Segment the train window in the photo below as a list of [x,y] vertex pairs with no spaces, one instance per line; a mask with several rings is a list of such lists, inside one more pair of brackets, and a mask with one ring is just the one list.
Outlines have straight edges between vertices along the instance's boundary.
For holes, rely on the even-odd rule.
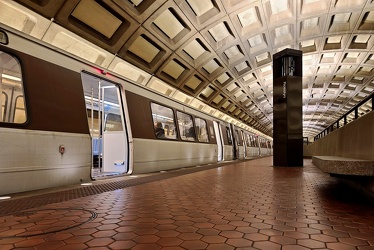
[[239,134],[238,130],[235,130],[235,137],[237,145],[240,146]]
[[193,141],[197,140],[196,139],[196,135],[193,123],[192,116],[181,112],[177,111],[178,123],[180,134],[182,140]]
[[4,31],[0,30],[0,43],[2,44],[6,44],[4,45],[8,44],[8,37],[6,33]]
[[24,100],[23,96],[18,96],[16,100],[16,103],[14,113],[14,123],[24,123],[26,121],[25,112],[24,104]]
[[[124,131],[121,113],[122,111],[119,98],[118,100],[118,87],[111,83],[107,82],[103,80],[100,80],[100,88],[98,81],[94,81],[90,82],[85,77],[83,81],[85,90],[85,94],[88,122],[92,137],[96,139],[101,137],[103,132],[112,131]],[[98,97],[106,100],[98,102]]]
[[250,144],[250,139],[249,134],[245,134],[245,136],[246,146],[248,147],[252,146]]
[[103,131],[123,131],[122,120],[121,116],[120,114],[110,113],[108,114],[107,114],[105,122],[105,130]]
[[151,103],[152,116],[153,118],[155,133],[157,138],[170,139],[177,139],[175,122],[174,119],[174,113],[172,109],[155,103]]
[[267,148],[266,144],[265,139],[261,139],[261,147],[263,148]]
[[254,147],[258,147],[257,140],[256,142],[256,137],[253,135],[251,135],[251,146]]
[[101,124],[100,126],[99,114],[97,110],[89,109],[89,107],[87,107],[87,110],[88,122],[91,133],[91,136],[94,138],[99,138],[100,136]]
[[209,126],[209,129],[211,138],[215,139],[213,138],[215,138],[215,134],[214,129],[212,126]]
[[207,125],[206,121],[200,118],[195,118],[195,123],[197,131],[198,138],[199,142],[209,142],[209,139],[207,129]]
[[1,108],[0,117],[0,121],[10,123],[14,123],[21,124],[26,122],[26,114],[24,98],[24,93],[22,79],[22,73],[20,64],[18,60],[14,57],[0,50],[0,88],[1,94],[0,98]]
[[226,127],[226,131],[228,139],[229,146],[230,145],[232,145],[232,136],[231,131],[229,127]]
[[7,97],[6,93],[2,92],[1,101],[2,102],[1,105],[2,105],[1,108],[2,120],[0,121],[4,121],[5,115],[6,117],[5,111],[7,108],[6,106],[8,102],[8,95]]

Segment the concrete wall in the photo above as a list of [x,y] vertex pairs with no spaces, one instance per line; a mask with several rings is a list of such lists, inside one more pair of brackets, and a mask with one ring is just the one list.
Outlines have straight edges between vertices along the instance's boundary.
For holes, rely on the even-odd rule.
[[308,145],[304,145],[304,157],[319,156],[336,156],[369,160],[374,160],[374,110],[356,120],[330,133],[326,136]]
[[[304,145],[304,157],[321,156],[336,156],[359,159],[374,160],[374,111],[369,113],[350,123],[343,127],[336,130],[324,137],[308,145]],[[333,175],[347,184],[358,190],[371,200],[374,202],[374,178],[371,176],[341,176]]]

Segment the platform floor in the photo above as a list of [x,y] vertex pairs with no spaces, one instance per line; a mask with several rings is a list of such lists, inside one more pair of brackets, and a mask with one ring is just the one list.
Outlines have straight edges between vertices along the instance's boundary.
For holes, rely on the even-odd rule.
[[61,249],[145,249],[149,250],[158,249],[172,250],[183,249],[267,249],[299,250],[306,249],[374,249],[374,205],[353,190],[313,166],[310,160],[304,160],[304,168],[273,168],[271,156],[254,160],[216,167],[210,166],[154,175],[122,180],[114,179],[110,182],[100,183],[90,189],[84,187],[20,196],[11,200],[0,201],[0,249]]

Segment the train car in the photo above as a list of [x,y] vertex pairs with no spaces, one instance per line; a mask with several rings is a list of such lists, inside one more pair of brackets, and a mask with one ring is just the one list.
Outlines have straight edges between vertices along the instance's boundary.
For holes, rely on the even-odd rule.
[[80,74],[74,72],[70,69],[58,66],[49,61],[70,63],[72,68],[78,67],[79,63],[67,59],[59,53],[51,51],[46,52],[46,48],[13,33],[1,31],[0,40],[1,94],[0,151],[0,194],[6,194],[44,188],[65,185],[91,180],[91,142],[83,94]]
[[260,155],[262,156],[271,155],[272,151],[271,144],[270,145],[269,141],[262,137],[260,137],[258,138],[259,142],[260,150]]
[[232,124],[231,125],[231,130],[232,130],[234,135],[235,151],[235,159],[237,159],[241,160],[245,159],[245,148],[242,135],[243,131],[242,129]]
[[169,100],[150,95],[140,95],[130,91],[126,91],[126,96],[130,121],[132,130],[133,148],[133,166],[132,173],[140,173],[151,172],[204,164],[213,163],[224,159],[219,159],[217,139],[214,130],[214,120],[210,117],[187,107]]
[[246,158],[245,148],[240,129],[232,125],[149,90],[143,86],[125,79],[120,76],[102,71],[93,65],[49,45],[24,35],[7,27],[0,26],[0,84],[2,109],[0,115],[0,195],[85,182],[104,177],[125,174],[145,173]]
[[245,158],[248,159],[260,156],[260,153],[258,141],[258,136],[250,132],[244,130],[243,135],[245,143]]

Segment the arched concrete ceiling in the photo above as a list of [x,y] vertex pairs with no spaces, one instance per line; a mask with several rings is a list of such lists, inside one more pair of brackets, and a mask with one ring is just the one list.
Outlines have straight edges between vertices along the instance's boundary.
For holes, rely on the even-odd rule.
[[[87,50],[85,58],[111,70],[121,73],[121,64],[113,64],[120,59],[135,65],[134,72],[139,68],[158,79],[150,87],[166,95],[179,94],[184,102],[197,108],[209,110],[208,106],[232,117],[272,137],[272,54],[287,48],[303,50],[303,124],[305,137],[313,137],[374,91],[373,71],[374,63],[374,0],[107,0],[15,0],[22,6],[37,13],[50,22],[41,21],[36,25],[45,26],[45,31],[34,31],[29,22],[38,23],[39,18],[26,13],[26,19],[20,15],[13,17],[23,23],[19,29],[34,36],[67,50],[75,46],[70,52],[84,55],[85,45],[78,46],[64,40],[68,35],[49,30],[58,30],[63,27],[115,56],[107,58],[104,52],[93,53]],[[4,14],[10,8],[19,8],[12,1],[1,0]]]

